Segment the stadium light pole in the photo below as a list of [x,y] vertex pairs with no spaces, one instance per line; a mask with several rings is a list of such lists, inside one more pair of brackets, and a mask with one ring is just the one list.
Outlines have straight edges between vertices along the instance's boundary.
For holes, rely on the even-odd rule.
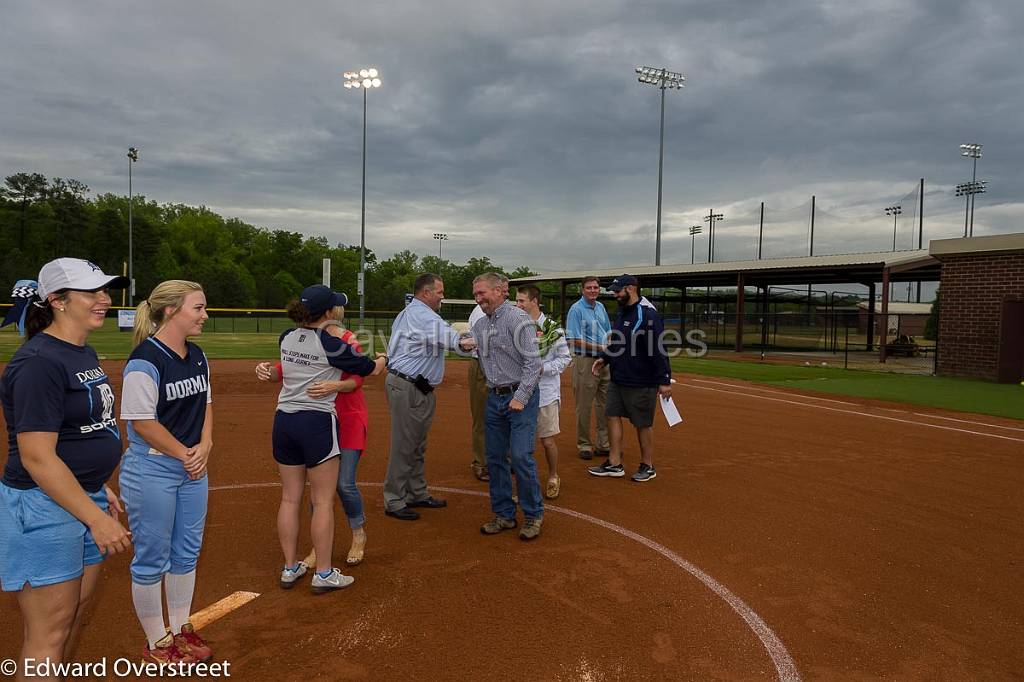
[[439,247],[438,256],[440,262],[442,255],[442,245],[443,241],[448,240],[448,235],[444,233],[433,233],[433,238],[438,241],[438,249]]
[[902,209],[901,205],[894,205],[885,208],[885,215],[893,217],[894,223],[893,247],[892,249],[895,253],[897,245],[897,224],[898,216],[902,214]]
[[[965,220],[964,237],[973,236],[973,199],[974,195],[986,192],[987,181],[970,181],[972,182],[962,183],[956,186],[955,193],[957,197],[966,196],[965,213]],[[970,228],[968,231],[968,213],[970,218]]]
[[[960,144],[961,156],[972,159],[973,164],[971,185],[977,183],[976,172],[978,159],[982,156],[981,150],[983,145],[975,143]],[[967,195],[967,201],[970,207],[970,229],[968,233],[966,211],[965,212],[965,236],[973,236],[974,196],[977,192],[972,192]]]
[[128,300],[129,307],[134,307],[135,285],[135,280],[133,274],[133,197],[132,174],[132,165],[138,161],[138,150],[134,147],[129,147],[127,155],[128,160],[129,182],[129,202],[128,206],[129,218],[129,243],[128,266],[129,289]]
[[709,263],[713,262],[714,232],[715,223],[724,219],[724,214],[720,213],[714,213],[713,209],[710,209],[708,215],[704,217],[704,221],[709,223],[709,236],[708,259]]
[[343,74],[345,81],[343,86],[347,89],[361,89],[363,94],[362,164],[361,222],[360,239],[360,266],[358,275],[359,315],[360,327],[364,327],[365,311],[365,206],[366,184],[366,124],[367,102],[366,93],[368,89],[381,87],[378,69],[372,67],[360,69],[356,71],[348,71]]
[[658,195],[657,204],[655,265],[661,265],[661,225],[664,143],[665,93],[667,89],[681,89],[685,80],[683,74],[669,71],[664,68],[642,66],[635,69],[639,83],[653,85],[661,89],[660,126],[658,176]]
[[702,227],[698,225],[694,225],[689,228],[689,233],[691,237],[691,264],[694,264],[695,260],[694,243],[695,245],[695,235],[702,233]]

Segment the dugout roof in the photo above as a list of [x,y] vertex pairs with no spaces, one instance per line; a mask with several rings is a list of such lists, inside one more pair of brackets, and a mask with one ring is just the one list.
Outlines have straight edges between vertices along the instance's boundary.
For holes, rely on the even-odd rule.
[[884,272],[888,269],[889,281],[940,281],[941,263],[930,255],[927,249],[905,251],[813,256],[741,261],[653,266],[624,266],[611,269],[596,269],[545,273],[511,280],[512,285],[551,282],[574,283],[589,275],[597,276],[605,286],[623,272],[636,276],[642,287],[720,286],[735,286],[741,274],[746,286],[782,284],[832,284],[856,282],[865,284],[882,281]]

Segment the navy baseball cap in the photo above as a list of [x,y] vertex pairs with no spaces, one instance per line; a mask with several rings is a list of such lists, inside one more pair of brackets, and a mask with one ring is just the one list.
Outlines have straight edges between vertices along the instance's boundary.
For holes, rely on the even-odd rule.
[[626,286],[630,285],[637,286],[638,282],[634,276],[627,274],[623,274],[613,280],[613,282],[609,285],[608,290],[616,293],[622,290]]
[[329,287],[322,285],[313,285],[303,290],[300,296],[300,302],[304,305],[311,315],[322,315],[337,306],[345,306],[348,302],[348,298],[346,294],[332,291]]

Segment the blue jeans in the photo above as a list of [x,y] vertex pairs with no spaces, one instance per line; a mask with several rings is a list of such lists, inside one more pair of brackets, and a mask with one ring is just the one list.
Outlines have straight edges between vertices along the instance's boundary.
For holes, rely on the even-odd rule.
[[512,497],[511,475],[514,470],[520,504],[526,518],[543,518],[543,504],[534,455],[536,425],[539,411],[539,390],[535,390],[531,398],[522,411],[514,412],[508,407],[514,395],[499,395],[488,392],[485,421],[486,458],[490,477],[489,488],[492,511],[499,517],[513,519],[516,515],[516,507]]
[[360,451],[353,449],[341,449],[339,460],[339,475],[337,485],[337,491],[348,520],[351,529],[359,529],[365,524],[365,518],[362,498],[356,483],[357,468],[360,460]]

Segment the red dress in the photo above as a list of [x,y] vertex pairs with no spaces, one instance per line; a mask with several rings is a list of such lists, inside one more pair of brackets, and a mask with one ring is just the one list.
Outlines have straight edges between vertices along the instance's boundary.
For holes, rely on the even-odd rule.
[[[368,412],[362,389],[363,377],[342,372],[340,376],[342,380],[352,379],[357,386],[353,391],[346,393],[337,393],[334,402],[339,424],[339,448],[359,450],[361,455],[365,449],[368,426]],[[350,345],[358,354],[363,352],[352,331],[344,330],[341,337],[342,341]],[[279,377],[283,368],[279,361],[276,365]]]

